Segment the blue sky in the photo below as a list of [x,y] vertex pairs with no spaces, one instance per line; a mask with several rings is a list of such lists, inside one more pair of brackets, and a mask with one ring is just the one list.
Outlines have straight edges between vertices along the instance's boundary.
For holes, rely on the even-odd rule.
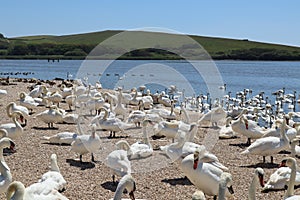
[[92,0],[88,1],[54,0],[49,1],[33,0],[27,0],[23,1],[15,0],[6,0],[1,2],[0,23],[0,32],[7,37],[48,34],[46,35],[63,35],[108,30],[124,30],[148,27],[157,27],[171,29],[181,33],[217,37],[222,37],[240,39],[248,38],[250,40],[273,43],[291,45],[300,47],[300,14],[299,10],[300,6],[300,1],[296,0],[283,1],[281,0],[253,0],[249,1],[237,0],[153,0]]

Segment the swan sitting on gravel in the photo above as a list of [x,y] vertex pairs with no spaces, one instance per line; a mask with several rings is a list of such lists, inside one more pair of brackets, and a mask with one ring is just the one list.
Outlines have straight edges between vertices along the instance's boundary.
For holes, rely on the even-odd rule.
[[26,118],[29,117],[29,111],[26,107],[19,105],[18,105],[14,102],[10,102],[8,105],[7,103],[6,110],[8,117],[12,117],[12,113],[16,112],[17,111],[21,112],[22,114],[20,115],[20,119],[23,124],[23,120],[24,122],[24,126],[26,126],[27,122]]
[[40,104],[38,103],[33,99],[35,98],[33,98],[25,93],[26,92],[21,92],[19,96],[20,98],[20,105],[25,107],[31,111],[32,114],[33,109],[37,107]]
[[21,125],[17,120],[21,115],[22,117],[22,113],[18,111],[11,113],[12,117],[13,123],[9,123],[0,125],[0,129],[5,129],[7,132],[7,137],[8,137],[14,140],[15,139],[20,137],[23,133],[23,129]]
[[0,149],[1,153],[0,158],[0,193],[1,193],[5,192],[9,185],[12,181],[12,176],[10,170],[10,169],[7,165],[2,154],[4,148],[9,148],[12,150],[14,150],[15,145],[13,141],[10,139],[6,137],[5,137],[0,140]]
[[201,125],[208,122],[212,123],[213,128],[214,127],[217,127],[217,123],[222,120],[226,118],[227,114],[222,107],[218,107],[214,108],[202,116],[198,121],[199,124]]
[[18,181],[13,181],[9,186],[7,190],[6,195],[7,200],[42,200],[40,199],[47,200],[52,200],[56,199],[63,200],[68,200],[68,198],[67,198],[56,190],[47,190],[48,182],[44,182],[43,184],[39,183],[35,183],[26,188],[25,187],[22,183]]
[[45,140],[52,144],[61,144],[59,145],[64,144],[71,145],[72,142],[76,140],[75,139],[77,136],[77,134],[73,132],[61,132],[54,135],[50,136],[43,136],[41,139]]
[[34,118],[36,118],[48,124],[48,128],[53,128],[53,123],[62,122],[63,120],[63,115],[58,109],[56,105],[52,105],[49,109],[42,112],[36,115]]
[[47,87],[43,85],[41,85],[34,88],[34,89],[30,91],[28,95],[34,98],[40,97],[40,95],[48,93],[47,92]]

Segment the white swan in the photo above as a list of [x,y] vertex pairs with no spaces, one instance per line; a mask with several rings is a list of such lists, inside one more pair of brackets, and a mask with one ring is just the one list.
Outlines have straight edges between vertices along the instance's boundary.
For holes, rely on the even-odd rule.
[[13,150],[14,150],[15,145],[13,141],[10,139],[6,137],[5,137],[0,140],[0,153],[1,151],[0,160],[0,193],[2,193],[6,191],[9,185],[12,181],[12,176],[10,170],[10,169],[7,165],[5,161],[2,153],[4,148],[9,148]]
[[291,156],[293,157],[300,156],[300,146],[295,144],[299,144],[300,138],[298,135],[297,137],[293,139],[290,141],[291,151]]
[[276,154],[282,150],[289,149],[289,140],[286,135],[285,132],[286,124],[285,119],[282,124],[280,132],[281,134],[281,138],[275,137],[271,137],[260,138],[258,139],[248,147],[240,154],[250,154],[259,155],[263,156],[263,162],[265,162],[265,156],[271,156],[271,163],[273,163],[273,155]]
[[198,124],[202,125],[203,124],[208,122],[212,124],[213,127],[216,127],[218,122],[221,120],[225,119],[227,114],[222,107],[217,107],[210,110],[210,111],[205,114],[198,120]]
[[229,173],[225,172],[224,171],[221,175],[219,183],[218,200],[225,200],[225,193],[227,188],[228,190],[232,195],[234,192],[232,185],[232,175]]
[[135,199],[134,194],[135,189],[136,191],[136,186],[134,178],[129,174],[124,176],[120,179],[120,182],[119,182],[116,190],[115,193],[113,200],[119,200],[123,199],[121,198],[124,191],[126,189],[127,192],[129,193],[130,199],[134,200]]
[[53,184],[51,184],[51,189],[54,189],[60,192],[65,190],[66,185],[67,183],[60,172],[60,170],[57,163],[57,156],[56,154],[52,154],[50,157],[51,163],[50,170],[42,175],[41,179],[38,181],[39,183],[46,182],[53,182]]
[[99,120],[95,120],[97,125],[102,129],[111,131],[110,132],[110,136],[108,137],[115,137],[115,133],[122,131],[120,132],[124,133],[124,130],[132,127],[132,125],[121,121],[121,120],[115,117],[109,117],[108,115],[108,111],[105,107],[101,108],[101,112],[102,110],[105,112],[103,117],[104,118],[100,119],[99,118],[102,116],[100,115],[97,117]]
[[49,109],[42,112],[36,115],[34,118],[36,118],[48,124],[48,128],[53,128],[53,123],[63,122],[63,115],[58,109],[56,105],[52,105]]
[[134,123],[136,127],[139,127],[141,123],[145,118],[146,117],[146,113],[140,110],[135,110],[133,111],[129,114],[128,119],[127,118],[128,123]]
[[[170,138],[174,140],[179,134],[181,131],[185,132],[189,132],[191,129],[191,124],[187,124],[181,121],[175,121],[169,122],[165,121],[161,121],[153,127],[154,132],[154,136],[159,136],[157,137],[164,136]],[[195,126],[197,127],[196,124]]]
[[126,175],[127,174],[131,174],[131,164],[128,158],[128,156],[127,151],[123,150],[114,150],[106,157],[105,162],[107,166],[111,169],[113,175],[112,176],[113,181],[115,184],[115,175],[122,177]]
[[47,187],[48,182],[44,182],[44,184],[38,183],[33,184],[26,188],[25,187],[22,183],[18,181],[13,181],[9,186],[7,190],[6,195],[7,200],[42,200],[40,199],[47,200],[51,200],[55,199],[64,200],[69,200],[65,196],[61,194],[56,190],[51,190],[51,191],[46,189]]
[[204,193],[200,190],[198,190],[194,192],[192,196],[192,200],[206,200]]
[[51,102],[52,102],[53,105],[56,104],[58,108],[59,106],[59,104],[62,100],[63,99],[62,95],[57,92],[59,91],[55,91],[51,93],[44,97],[43,98]]
[[52,144],[66,144],[71,145],[72,142],[76,140],[75,139],[77,136],[77,134],[73,132],[61,132],[54,135],[50,136],[44,136],[40,139],[45,140]]
[[14,102],[10,102],[8,105],[7,103],[6,110],[8,117],[12,117],[12,113],[18,111],[22,113],[22,115],[20,115],[20,119],[23,124],[23,121],[25,121],[24,124],[25,127],[27,123],[27,119],[25,118],[29,117],[29,111],[26,107],[19,105],[18,105]]
[[148,135],[146,131],[146,128],[149,122],[148,120],[144,120],[143,123],[143,137],[144,141],[142,142],[139,141],[135,143],[130,146],[126,140],[121,140],[116,143],[117,148],[118,147],[125,146],[124,150],[127,150],[128,154],[128,157],[130,160],[135,159],[143,158],[151,156],[153,153],[153,149],[151,143],[150,143]]
[[65,97],[65,101],[68,105],[70,111],[72,111],[72,106],[75,106],[75,104],[77,96],[72,94],[73,95],[67,95],[69,96]]
[[291,172],[290,179],[289,179],[287,191],[286,191],[284,199],[287,200],[295,200],[300,199],[300,195],[294,195],[294,189],[296,174],[297,167],[297,163],[295,159],[296,158],[288,157],[281,161],[281,166],[286,166],[290,168],[291,168]]
[[38,103],[33,99],[35,98],[33,98],[25,93],[26,92],[22,92],[19,94],[20,100],[20,105],[25,107],[31,111],[32,114],[33,109],[34,109],[40,104]]
[[64,113],[62,117],[63,122],[69,124],[76,124],[78,123],[78,119],[79,115],[74,113],[67,113],[69,114]]
[[12,117],[13,123],[9,123],[0,125],[0,129],[5,129],[7,132],[7,137],[8,137],[14,140],[15,139],[19,137],[23,134],[23,129],[21,125],[17,120],[21,115],[22,117],[22,113],[18,111],[12,113]]
[[41,94],[45,94],[47,93],[47,89],[46,86],[42,85],[40,85],[34,88],[34,89],[30,91],[28,95],[34,98],[36,98],[40,96]]
[[127,110],[122,103],[123,96],[122,95],[122,91],[123,90],[119,89],[119,93],[117,97],[117,103],[115,108],[113,108],[113,112],[114,112],[116,116],[122,116],[122,117],[123,122],[126,118],[127,114]]
[[0,89],[0,99],[6,96],[7,95],[7,91],[6,90]]
[[[199,151],[195,151],[195,153],[187,156],[182,160],[181,164],[181,168],[186,177],[199,189],[202,190],[206,195],[211,196],[216,196],[218,195],[219,183],[221,175],[223,172],[222,170],[208,163],[198,162],[201,158]],[[227,189],[224,195],[228,197],[232,195],[231,194],[229,190]]]
[[228,117],[226,120],[225,125],[220,128],[219,133],[219,138],[222,139],[226,139],[235,138],[237,135],[237,133],[233,131],[231,126],[230,123],[232,119],[230,118],[232,117]]
[[257,186],[260,182],[261,187],[264,187],[264,170],[261,168],[259,167],[255,169],[254,172],[253,178],[248,190],[248,199],[250,200],[254,200],[256,199],[255,195]]
[[94,156],[93,153],[100,149],[101,142],[100,138],[96,133],[96,126],[92,125],[92,133],[89,135],[84,135],[82,132],[82,130],[80,124],[80,120],[78,123],[78,130],[80,135],[74,135],[76,140],[71,143],[71,150],[80,155],[80,162],[82,162],[82,155],[89,153],[91,153],[91,161],[94,162],[95,162]]

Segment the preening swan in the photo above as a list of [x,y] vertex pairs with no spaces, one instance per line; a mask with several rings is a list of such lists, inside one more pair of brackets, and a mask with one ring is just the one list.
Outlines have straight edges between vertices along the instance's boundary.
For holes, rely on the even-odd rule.
[[220,128],[219,134],[219,138],[222,139],[227,139],[234,138],[237,136],[237,132],[236,134],[232,129],[231,124],[230,126],[231,119],[232,121],[231,117],[228,117],[226,120],[225,125]]
[[264,170],[261,168],[259,167],[255,169],[254,172],[253,178],[248,190],[248,199],[250,200],[254,200],[256,199],[255,195],[257,186],[259,184],[262,186],[260,187],[264,187]]
[[71,150],[80,155],[80,162],[82,162],[82,155],[89,153],[91,153],[91,161],[94,162],[95,162],[94,156],[93,153],[100,149],[101,142],[100,138],[96,133],[96,126],[94,125],[92,125],[92,133],[89,135],[83,134],[80,124],[80,120],[78,123],[78,130],[80,134],[81,135],[74,135],[75,139],[76,140],[71,143]]
[[5,137],[0,140],[0,153],[1,151],[0,160],[0,193],[2,193],[6,191],[9,185],[12,181],[12,176],[10,170],[10,169],[7,165],[2,154],[4,148],[9,148],[12,150],[14,150],[15,145],[13,141],[10,139],[6,137]]
[[29,116],[29,112],[27,108],[23,106],[17,105],[16,103],[12,102],[11,102],[7,105],[6,110],[8,117],[12,117],[12,113],[13,113],[17,111],[21,112],[23,114],[19,116],[22,124],[24,120],[25,121],[24,126],[26,126],[27,122],[26,118]]
[[125,189],[126,189],[129,194],[131,200],[133,200],[135,199],[134,194],[135,189],[136,191],[136,186],[134,178],[129,174],[128,174],[124,176],[120,179],[120,182],[119,182],[116,190],[115,193],[113,200],[120,200],[122,199],[122,195]]
[[[206,195],[211,196],[217,196],[218,194],[220,177],[223,172],[220,168],[214,166],[208,163],[199,162],[201,159],[201,155],[199,156],[200,152],[199,151],[195,151],[195,153],[187,156],[182,160],[181,164],[181,168],[183,172],[187,177],[197,188],[198,189],[202,190]],[[227,197],[231,196],[230,190],[226,189],[225,196]]]
[[25,107],[31,111],[32,114],[33,109],[39,105],[39,103],[35,102],[34,98],[33,98],[25,93],[26,92],[22,92],[19,94],[20,100],[20,105]]
[[5,129],[7,132],[7,137],[8,137],[14,140],[15,139],[19,137],[23,134],[23,129],[21,125],[17,120],[22,114],[21,112],[17,111],[12,113],[12,117],[13,123],[9,123],[0,125],[0,129]]

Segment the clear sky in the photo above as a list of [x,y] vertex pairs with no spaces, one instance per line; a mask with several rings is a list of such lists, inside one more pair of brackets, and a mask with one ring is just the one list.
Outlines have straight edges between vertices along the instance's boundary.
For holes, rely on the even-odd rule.
[[0,33],[7,37],[48,34],[46,35],[61,35],[81,33],[109,30],[124,30],[148,27],[155,27],[171,29],[181,33],[198,35],[239,39],[247,39],[257,41],[291,45],[300,47],[300,0],[290,0],[286,1],[280,0],[95,0],[88,1],[78,0],[51,0],[46,1],[40,0],[2,0],[0,6]]

